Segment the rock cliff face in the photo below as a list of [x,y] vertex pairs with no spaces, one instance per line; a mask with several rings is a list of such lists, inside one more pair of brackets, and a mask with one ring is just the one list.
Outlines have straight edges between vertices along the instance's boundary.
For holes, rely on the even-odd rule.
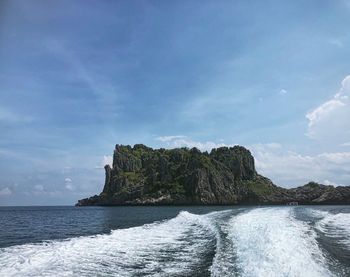
[[258,174],[255,169],[254,159],[249,150],[240,146],[215,148],[209,153],[200,151],[195,148],[189,149],[185,148],[169,149],[153,149],[141,144],[133,146],[116,145],[113,158],[113,166],[105,165],[105,184],[101,194],[78,201],[77,206],[94,205],[184,205],[215,204],[219,205],[242,204],[283,204],[294,201],[304,204],[350,204],[350,187],[338,187],[326,186],[315,183],[310,183],[304,186],[288,190],[275,185],[268,179]]

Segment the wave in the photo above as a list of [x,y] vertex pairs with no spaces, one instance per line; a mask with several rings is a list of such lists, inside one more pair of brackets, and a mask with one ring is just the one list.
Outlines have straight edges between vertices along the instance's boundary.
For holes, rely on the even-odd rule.
[[335,214],[326,211],[312,210],[312,214],[319,219],[315,225],[316,228],[328,237],[336,239],[338,243],[349,250],[350,250],[350,213],[339,213]]
[[28,244],[0,249],[0,272],[0,276],[95,276],[97,272],[102,276],[115,276],[116,272],[120,276],[151,275],[155,276],[160,275],[186,275],[195,267],[201,266],[205,253],[215,239],[215,231],[210,222],[205,216],[196,215],[183,211],[175,218],[166,221],[154,223],[132,228],[114,230],[109,234],[74,238],[62,241],[51,241],[38,244]]
[[241,276],[332,276],[332,274],[325,265],[326,263],[326,258],[318,246],[315,232],[306,224],[293,218],[293,208],[285,208],[267,208],[255,209],[251,211],[232,218],[230,222],[230,230],[229,237],[231,238],[236,255],[237,270]]

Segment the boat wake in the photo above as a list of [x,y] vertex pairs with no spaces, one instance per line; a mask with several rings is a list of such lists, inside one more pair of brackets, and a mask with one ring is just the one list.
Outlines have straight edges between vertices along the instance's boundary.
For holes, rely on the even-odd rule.
[[114,230],[109,234],[74,238],[65,240],[19,245],[0,249],[0,276],[168,276],[343,276],[332,269],[328,255],[318,240],[318,231],[326,232],[340,237],[340,243],[349,246],[349,235],[350,227],[348,214],[313,214],[318,223],[313,226],[295,217],[295,211],[299,207],[274,207],[272,208],[238,209],[215,212],[203,215],[197,215],[184,211],[180,212],[175,218],[131,228]]
[[230,224],[231,228],[229,236],[232,240],[237,257],[237,266],[241,276],[331,276],[332,274],[325,265],[326,259],[317,244],[315,232],[306,224],[295,219],[293,215],[293,209],[287,208],[268,208],[266,209],[257,209],[233,218]]
[[204,217],[183,211],[175,218],[167,221],[154,223],[132,228],[115,230],[108,235],[99,235],[88,237],[81,237],[60,241],[44,242],[40,244],[29,244],[5,248],[0,250],[0,265],[6,265],[0,268],[0,276],[81,276],[95,276],[97,272],[102,276],[129,276],[153,274],[158,275],[184,275],[190,273],[191,269],[203,263],[202,258],[213,242],[211,239],[212,233],[210,222]]
[[329,212],[323,211],[324,212],[317,211],[318,215],[321,219],[317,222],[316,227],[318,230],[322,232],[327,236],[335,239],[349,250],[350,250],[350,213],[343,213],[333,214]]

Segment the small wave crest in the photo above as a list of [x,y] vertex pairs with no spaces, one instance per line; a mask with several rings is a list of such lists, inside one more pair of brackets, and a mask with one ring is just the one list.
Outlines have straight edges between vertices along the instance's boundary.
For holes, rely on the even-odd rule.
[[336,239],[338,243],[343,245],[350,251],[350,213],[340,213],[334,214],[330,212],[313,210],[312,212],[314,216],[318,217],[319,219],[315,225],[316,228],[323,233],[328,237]]

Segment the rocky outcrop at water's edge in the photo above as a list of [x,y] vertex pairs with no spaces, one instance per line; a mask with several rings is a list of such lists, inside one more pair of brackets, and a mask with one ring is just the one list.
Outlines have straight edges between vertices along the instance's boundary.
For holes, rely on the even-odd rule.
[[224,205],[247,204],[285,204],[291,202],[297,202],[301,204],[350,204],[350,187],[333,187],[311,182],[303,186],[291,189],[286,189],[275,185],[267,178],[258,174],[255,168],[254,159],[249,150],[241,146],[227,147],[220,147],[209,152],[202,152],[195,148],[153,149],[141,144],[137,144],[132,147],[130,146],[116,145],[114,152],[112,166],[105,165],[105,183],[102,192],[98,195],[83,199],[78,201],[77,206],[98,205]]

